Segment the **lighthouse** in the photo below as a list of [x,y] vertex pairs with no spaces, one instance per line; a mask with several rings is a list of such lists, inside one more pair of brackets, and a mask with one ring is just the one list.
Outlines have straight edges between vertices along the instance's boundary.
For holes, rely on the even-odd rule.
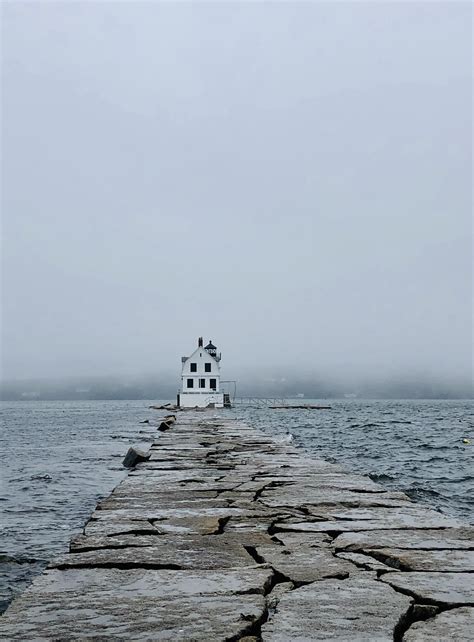
[[211,341],[204,347],[203,337],[199,337],[197,347],[189,357],[182,357],[181,389],[178,394],[177,405],[184,408],[205,407],[224,408],[224,395],[220,390],[220,367],[221,355]]

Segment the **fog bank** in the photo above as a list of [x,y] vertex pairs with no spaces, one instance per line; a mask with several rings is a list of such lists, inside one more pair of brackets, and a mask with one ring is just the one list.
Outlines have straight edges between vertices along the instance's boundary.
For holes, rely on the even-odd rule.
[[472,382],[472,199],[471,6],[467,3],[77,3],[9,2],[2,5],[3,139],[2,379],[6,380],[114,375],[123,378],[166,372],[178,379],[181,355],[190,353],[199,335],[212,339],[222,351],[226,378],[259,379],[295,376],[296,393],[305,381],[338,382],[350,391],[365,381],[436,381],[465,390]]

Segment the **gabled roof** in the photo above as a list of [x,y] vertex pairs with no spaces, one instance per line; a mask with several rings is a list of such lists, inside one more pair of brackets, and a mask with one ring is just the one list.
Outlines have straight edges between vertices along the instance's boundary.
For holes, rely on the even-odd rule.
[[208,353],[204,347],[202,347],[198,346],[189,357],[182,357],[182,362],[183,364],[194,357],[198,352],[204,352],[206,353],[206,357],[208,357],[212,359],[217,363],[218,363],[217,359],[212,355]]

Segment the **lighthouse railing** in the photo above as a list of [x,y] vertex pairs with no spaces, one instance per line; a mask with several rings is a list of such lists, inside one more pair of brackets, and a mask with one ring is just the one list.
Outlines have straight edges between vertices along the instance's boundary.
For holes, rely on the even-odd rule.
[[252,397],[237,397],[234,401],[235,404],[256,407],[267,407],[277,405],[287,405],[287,400],[283,398]]

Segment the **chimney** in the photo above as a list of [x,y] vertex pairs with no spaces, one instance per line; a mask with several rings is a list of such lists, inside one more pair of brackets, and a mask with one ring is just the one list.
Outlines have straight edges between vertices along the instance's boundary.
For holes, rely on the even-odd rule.
[[203,347],[203,338],[201,337],[199,337],[198,342],[198,347]]

